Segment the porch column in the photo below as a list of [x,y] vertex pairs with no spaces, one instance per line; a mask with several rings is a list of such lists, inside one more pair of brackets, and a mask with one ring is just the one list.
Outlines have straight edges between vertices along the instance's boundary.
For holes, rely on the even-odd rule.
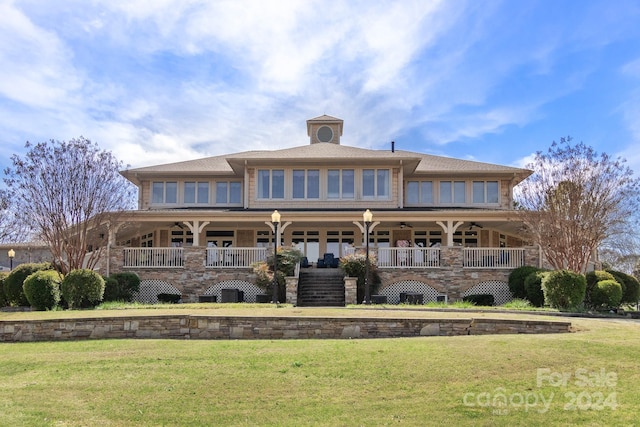
[[446,246],[453,246],[453,236],[458,227],[462,225],[465,222],[459,221],[454,224],[454,220],[447,220],[446,223],[439,221],[436,222],[443,230],[447,235],[447,242]]
[[110,274],[110,266],[111,248],[116,241],[117,230],[118,231],[122,224],[113,224],[110,220],[107,225],[108,233],[106,252],[106,256],[105,275],[108,277]]
[[[366,238],[365,234],[366,230],[365,231],[365,226],[362,222],[354,221],[353,220],[353,224],[355,224],[360,230],[363,236],[363,239],[362,244],[364,245],[366,242]],[[380,221],[373,221],[369,227],[369,234],[372,234],[373,229],[378,225],[380,224]]]
[[[282,242],[281,237],[282,233],[288,226],[292,224],[292,223],[293,222],[289,221],[285,223],[281,223],[278,228],[278,234],[276,238],[278,242]],[[274,226],[270,221],[265,221],[265,225],[266,223],[274,234],[275,233]]]
[[211,222],[205,221],[201,223],[197,220],[192,221],[194,222],[183,221],[183,224],[185,224],[193,234],[193,246],[200,246],[199,241],[199,236],[203,229]]

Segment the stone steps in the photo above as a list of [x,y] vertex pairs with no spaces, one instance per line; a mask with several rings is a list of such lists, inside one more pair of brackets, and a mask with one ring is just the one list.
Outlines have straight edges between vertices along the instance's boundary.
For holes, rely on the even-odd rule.
[[343,276],[343,271],[334,269],[308,269],[300,272],[298,291],[298,306],[345,306],[345,294]]

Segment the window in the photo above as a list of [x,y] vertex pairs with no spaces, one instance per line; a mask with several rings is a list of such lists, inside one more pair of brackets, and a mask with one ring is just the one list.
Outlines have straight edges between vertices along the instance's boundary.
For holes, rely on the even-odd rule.
[[177,182],[152,182],[152,204],[173,204],[177,203]]
[[380,198],[389,198],[389,169],[381,169],[377,170],[373,169],[364,169],[362,172],[362,194],[364,198],[371,198],[375,197]]
[[327,182],[328,198],[339,199],[337,198],[348,199],[354,199],[354,169],[348,169],[341,170],[337,169],[330,169],[328,172],[328,180]]
[[209,182],[184,182],[184,203],[187,204],[205,204],[209,203]]
[[284,199],[284,170],[258,170],[258,186],[257,197],[264,199]]
[[233,181],[232,182],[220,181],[216,183],[216,204],[220,204],[224,205],[231,204],[241,204],[241,183]]
[[499,203],[499,187],[497,181],[473,181],[473,203]]
[[450,203],[462,204],[466,203],[466,183],[463,181],[440,181],[440,203],[443,204],[452,204]]
[[406,196],[408,204],[433,204],[433,181],[409,181],[407,184],[407,196]]
[[293,199],[319,199],[319,170],[293,170]]

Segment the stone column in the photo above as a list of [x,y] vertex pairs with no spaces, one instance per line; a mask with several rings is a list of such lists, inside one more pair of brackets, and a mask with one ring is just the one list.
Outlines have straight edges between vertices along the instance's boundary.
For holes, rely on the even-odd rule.
[[285,276],[286,284],[286,302],[293,305],[297,305],[297,296],[298,278],[293,276]]
[[345,304],[358,304],[357,297],[357,277],[344,277],[345,289]]

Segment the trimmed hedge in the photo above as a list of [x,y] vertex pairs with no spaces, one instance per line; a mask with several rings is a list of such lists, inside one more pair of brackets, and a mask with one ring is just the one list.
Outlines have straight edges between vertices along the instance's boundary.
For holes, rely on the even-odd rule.
[[622,285],[623,294],[621,302],[622,303],[632,304],[637,303],[640,298],[640,283],[637,278],[623,272],[612,270],[605,270],[613,276],[618,283]]
[[528,276],[532,273],[540,271],[540,269],[536,267],[532,266],[523,266],[515,269],[510,273],[508,280],[508,286],[513,298],[527,299],[527,293],[525,287],[525,281]]
[[92,270],[84,269],[70,271],[64,278],[61,285],[61,290],[62,298],[66,303],[70,309],[77,308],[85,308],[94,307],[100,303],[103,297],[105,284],[104,280],[99,274]]
[[129,272],[113,273],[109,278],[105,279],[105,288],[103,301],[121,301],[128,302],[132,301],[134,293],[139,292],[140,284],[140,278],[135,273]]
[[493,294],[473,294],[463,297],[463,301],[473,303],[478,306],[493,306],[495,301]]
[[52,268],[51,263],[27,263],[19,265],[12,270],[4,281],[3,289],[8,304],[15,306],[29,306],[29,303],[24,292],[23,285],[26,278],[37,271],[46,270],[51,270]]
[[545,304],[555,308],[564,310],[577,308],[584,301],[586,288],[586,279],[583,275],[566,270],[551,271],[544,275],[542,282],[542,287],[545,299]]
[[614,276],[606,271],[602,270],[593,270],[595,271],[590,271],[585,274],[586,282],[586,290],[585,297],[584,301],[586,306],[593,306],[591,295],[596,286],[598,282],[605,280],[615,280]]
[[60,301],[60,290],[61,276],[57,271],[51,270],[40,270],[32,274],[26,278],[23,284],[24,293],[31,306],[37,310],[43,311],[46,310],[52,310],[57,307]]
[[549,271],[539,270],[528,275],[525,280],[524,285],[526,293],[526,298],[533,306],[538,307],[543,307],[545,302],[544,293],[542,289],[542,281],[545,275],[549,273],[547,272]]
[[622,298],[622,286],[615,280],[600,280],[591,291],[591,306],[597,309],[618,307]]
[[7,272],[0,272],[0,307],[8,306],[8,302],[5,295],[4,290],[4,282],[9,273]]

